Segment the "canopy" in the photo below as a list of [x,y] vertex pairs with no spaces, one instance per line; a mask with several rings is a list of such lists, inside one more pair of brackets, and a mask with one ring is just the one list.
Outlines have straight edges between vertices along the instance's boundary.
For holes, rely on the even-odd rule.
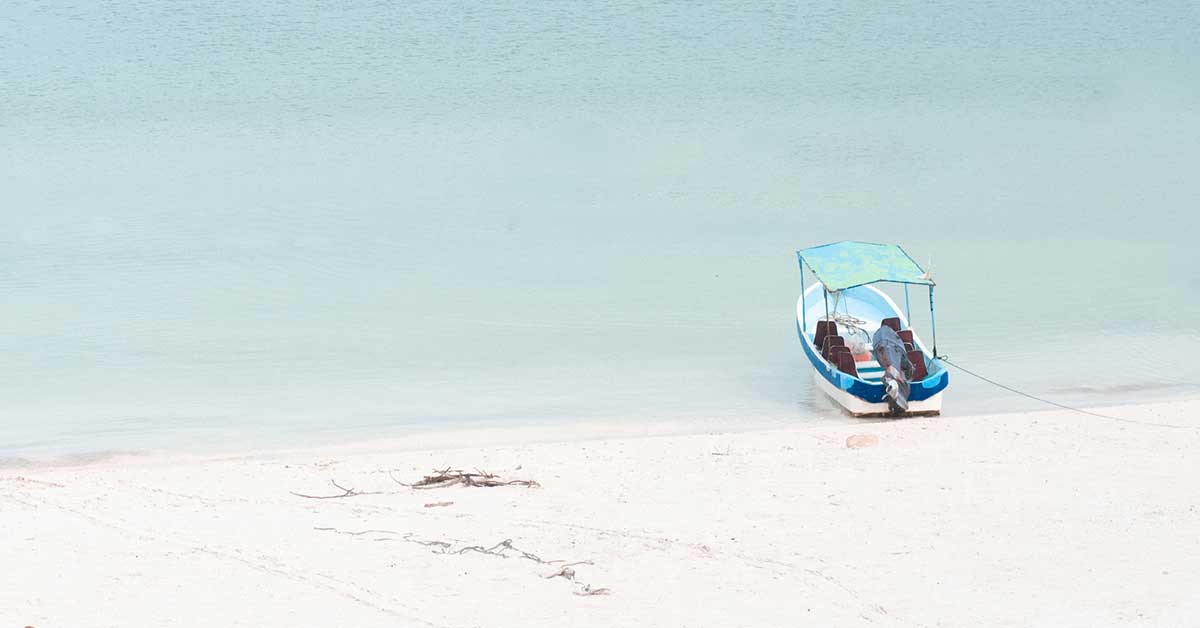
[[925,276],[925,271],[897,245],[849,241],[843,241],[796,251],[799,259],[808,265],[821,283],[830,291],[838,291],[871,283],[887,282],[933,286],[934,282]]

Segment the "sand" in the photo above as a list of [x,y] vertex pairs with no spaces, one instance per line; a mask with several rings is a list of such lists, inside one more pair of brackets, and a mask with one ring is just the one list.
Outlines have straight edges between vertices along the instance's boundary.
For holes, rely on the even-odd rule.
[[[1200,401],[1178,401],[1111,409],[1130,419],[1190,426],[1180,429],[1053,412],[875,422],[822,422],[779,431],[582,439],[558,429],[551,442],[538,442],[537,430],[482,437],[431,435],[352,446],[214,456],[167,454],[117,457],[84,466],[0,468],[0,626],[70,627],[117,626],[480,626],[1195,626],[1200,615]],[[410,489],[397,484],[447,466],[540,482],[540,487]],[[327,496],[342,493],[330,481],[363,494],[310,500],[290,492]],[[573,563],[574,580],[560,576],[564,562]]]

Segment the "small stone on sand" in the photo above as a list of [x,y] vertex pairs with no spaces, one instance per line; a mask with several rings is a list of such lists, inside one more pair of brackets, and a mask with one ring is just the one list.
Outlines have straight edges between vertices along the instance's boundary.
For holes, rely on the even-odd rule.
[[856,434],[847,438],[846,443],[846,448],[855,449],[871,447],[877,445],[879,441],[877,436],[873,434]]

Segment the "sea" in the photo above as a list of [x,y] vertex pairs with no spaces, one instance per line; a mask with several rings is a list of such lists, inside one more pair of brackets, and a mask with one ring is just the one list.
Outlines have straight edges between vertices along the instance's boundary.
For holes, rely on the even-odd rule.
[[[666,422],[699,430],[760,429],[849,420],[816,390],[796,336],[794,308],[800,289],[795,249],[841,240],[899,243],[935,277],[938,352],[1004,385],[1065,404],[1098,407],[1197,395],[1200,325],[1200,4],[1193,2],[632,2],[512,2],[13,0],[0,4],[0,461],[25,462],[118,451],[311,445],[452,428],[610,423],[636,430]],[[1044,407],[952,368],[943,419]],[[928,343],[928,295],[913,288],[914,325]]]

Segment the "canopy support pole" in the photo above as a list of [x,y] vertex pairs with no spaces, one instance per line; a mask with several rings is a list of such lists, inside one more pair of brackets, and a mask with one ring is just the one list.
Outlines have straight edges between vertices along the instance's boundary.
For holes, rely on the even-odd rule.
[[805,293],[804,263],[802,259],[798,259],[800,270],[801,297],[800,301],[801,305],[800,309],[801,325],[802,332],[806,334],[807,330],[806,324],[807,318],[806,314]]
[[934,286],[929,284],[929,297],[931,321],[931,326],[933,346],[933,358],[937,359],[938,355],[936,347],[936,327],[934,305]]
[[909,292],[909,284],[904,284],[905,297],[906,311],[906,315],[908,319],[908,323],[911,328],[912,324],[912,320],[910,303]]
[[[825,320],[827,321],[827,325],[830,320],[828,301],[828,291],[825,285],[822,284],[823,293],[825,308]],[[828,370],[832,374],[833,365],[827,362]],[[821,348],[817,348],[818,352],[822,349]]]

